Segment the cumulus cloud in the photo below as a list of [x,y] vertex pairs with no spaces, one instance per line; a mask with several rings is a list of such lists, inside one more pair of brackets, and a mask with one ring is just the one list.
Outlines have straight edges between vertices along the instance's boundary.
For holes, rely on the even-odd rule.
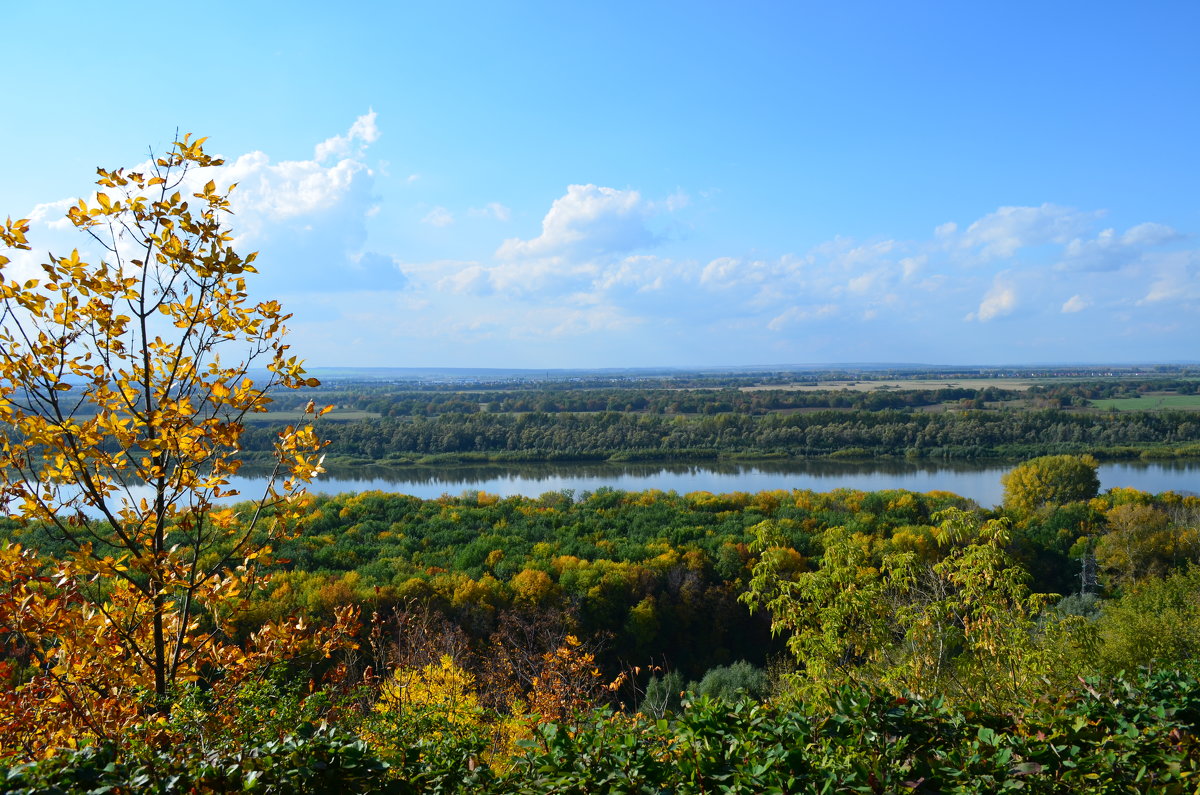
[[660,290],[669,282],[676,283],[681,275],[681,266],[670,259],[649,255],[632,255],[621,260],[615,266],[607,269],[593,284],[596,289],[603,292],[630,291],[637,293],[648,293]]
[[[946,222],[922,239],[854,239],[838,236],[795,253],[767,256],[746,251],[717,251],[696,260],[670,252],[671,242],[655,232],[675,202],[647,200],[639,191],[574,184],[549,207],[537,236],[504,240],[487,259],[403,267],[409,291],[432,301],[423,318],[462,345],[509,339],[546,351],[570,338],[573,351],[600,350],[617,339],[640,350],[725,351],[725,355],[800,360],[806,352],[842,350],[844,359],[856,356],[940,360],[1014,360],[1028,353],[1105,337],[1102,316],[1149,314],[1138,305],[1160,307],[1200,299],[1200,254],[1167,250],[1185,239],[1171,228],[1151,222],[1109,231],[1098,226],[1103,213],[1056,206],[1002,207],[977,219]],[[1082,287],[1077,270],[1095,270],[1116,256],[1132,263]],[[487,207],[465,211],[471,217],[498,218]],[[999,323],[1017,314],[1028,315],[1030,323]],[[1098,305],[1111,309],[1110,314],[1084,311]]]
[[345,135],[336,135],[316,145],[313,158],[319,163],[331,158],[344,158],[352,155],[361,157],[366,147],[380,138],[380,132],[376,122],[377,114],[373,109],[369,109],[368,113],[357,118]]
[[[554,201],[542,221],[541,234],[531,239],[509,238],[496,249],[492,265],[474,263],[438,277],[439,288],[478,295],[496,292],[512,296],[541,294],[558,296],[613,291],[630,292],[652,290],[663,284],[661,273],[650,273],[664,262],[632,253],[638,249],[658,244],[660,237],[649,227],[653,218],[664,213],[667,202],[658,205],[643,198],[639,192],[592,185],[570,185],[565,194]],[[508,207],[494,203],[469,211],[470,215],[505,220],[511,216]]]
[[[280,221],[324,211],[339,203],[356,187],[355,181],[368,171],[363,163],[347,158],[327,167],[316,160],[272,163],[270,157],[261,151],[240,156],[222,168],[219,176],[224,180],[238,185],[232,200],[236,211],[252,216],[255,222],[262,220]],[[244,228],[246,220],[239,218],[239,228]]]
[[[1156,316],[1187,317],[1200,301],[1200,254],[1184,235],[1161,223],[1101,226],[1102,213],[1053,205],[1001,207],[980,217],[951,220],[916,239],[834,237],[789,253],[765,252],[752,241],[738,250],[705,250],[662,234],[686,217],[687,193],[652,199],[638,191],[580,183],[547,200],[539,231],[526,237],[502,238],[494,224],[526,216],[498,201],[453,211],[430,201],[406,221],[438,227],[475,219],[456,240],[476,234],[475,250],[459,247],[453,260],[399,261],[382,242],[369,243],[367,218],[386,209],[375,185],[386,178],[371,158],[370,145],[381,136],[373,111],[354,121],[345,132],[316,144],[311,160],[277,161],[264,152],[245,153],[196,178],[237,183],[232,222],[240,251],[260,249],[260,275],[250,286],[294,306],[306,342],[338,356],[337,328],[362,325],[363,350],[374,357],[378,340],[422,340],[421,350],[457,355],[457,347],[519,339],[524,351],[568,343],[601,351],[617,337],[648,350],[725,350],[733,357],[816,350],[893,351],[896,357],[919,359],[921,350],[972,351],[976,340],[1005,338],[1005,345],[1104,339],[1108,326],[1148,328]],[[30,213],[38,245],[61,254],[88,243],[62,217],[70,201],[41,204]],[[425,191],[405,171],[392,180],[418,196]],[[6,268],[10,276],[35,267],[34,253]],[[1037,322],[985,325],[1019,313]],[[858,329],[865,319],[874,331]]]
[[[190,171],[180,191],[195,192],[211,178],[221,189],[236,183],[231,199],[232,216],[228,222],[235,236],[234,244],[243,254],[257,249],[263,251],[257,263],[261,275],[250,285],[262,292],[308,284],[340,289],[349,281],[340,274],[356,267],[355,257],[360,256],[366,239],[365,220],[375,203],[371,194],[374,175],[365,158],[366,148],[380,136],[373,110],[353,121],[347,132],[316,144],[312,160],[273,161],[266,152],[256,151],[226,158],[225,165]],[[46,250],[65,253],[76,247],[92,259],[102,255],[90,240],[79,234],[65,218],[65,211],[74,199],[39,204],[30,216],[38,249],[28,253],[31,262],[44,258]],[[149,161],[130,168],[145,173],[153,169]]]
[[611,257],[654,244],[658,240],[647,224],[652,211],[638,191],[588,185],[569,185],[565,195],[555,200],[542,222],[542,230],[540,236],[527,240],[513,238],[506,240],[495,253],[502,260],[546,258],[550,257],[577,260]]
[[216,174],[193,172],[197,181],[213,178],[220,184],[238,183],[232,197],[235,244],[244,249],[261,249],[259,288],[277,291],[300,289],[350,289],[363,284],[363,274],[370,272],[394,284],[395,270],[370,270],[380,262],[364,250],[367,218],[379,210],[374,191],[375,173],[366,160],[367,146],[380,137],[373,110],[355,120],[345,135],[335,136],[315,146],[314,159],[275,162],[263,151],[250,152],[228,161]]
[[980,322],[988,322],[1009,315],[1016,309],[1017,303],[1016,289],[1012,282],[1003,274],[998,274],[991,287],[982,300],[975,314],[975,318]]
[[[1013,257],[1020,249],[1052,243],[1064,244],[1085,231],[1096,215],[1047,203],[1037,207],[1019,206],[1006,206],[972,223],[957,239],[958,247],[975,251],[982,261]],[[940,237],[952,237],[955,228],[951,228]],[[953,225],[942,225],[939,232]]]
[[1090,305],[1087,299],[1077,293],[1062,304],[1061,313],[1068,314],[1077,313],[1082,311]]
[[1151,249],[1181,239],[1180,235],[1171,227],[1155,223],[1144,223],[1133,227],[1119,236],[1113,228],[1104,229],[1091,239],[1074,238],[1065,247],[1060,267],[1073,270],[1101,272],[1116,270],[1136,262]]
[[760,260],[745,260],[735,257],[720,257],[706,264],[700,273],[700,283],[716,288],[728,288],[738,284],[752,283],[760,284],[771,276],[773,270],[767,262]]

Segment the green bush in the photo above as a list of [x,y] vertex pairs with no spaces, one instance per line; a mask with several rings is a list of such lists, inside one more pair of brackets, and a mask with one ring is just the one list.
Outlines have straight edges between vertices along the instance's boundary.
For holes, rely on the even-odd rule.
[[739,661],[727,666],[718,666],[709,670],[701,680],[690,688],[697,696],[735,701],[740,697],[748,697],[759,701],[767,695],[769,690],[768,679],[765,671],[745,661]]
[[64,752],[41,762],[0,769],[0,780],[9,795],[55,795],[59,793],[125,793],[143,795],[174,795],[178,793],[255,793],[288,795],[294,793],[394,793],[406,795],[417,790],[388,776],[388,766],[376,758],[365,743],[351,734],[326,727],[304,726],[288,737],[252,746],[206,752],[191,746],[160,748],[153,754],[132,756],[120,753],[112,744]]

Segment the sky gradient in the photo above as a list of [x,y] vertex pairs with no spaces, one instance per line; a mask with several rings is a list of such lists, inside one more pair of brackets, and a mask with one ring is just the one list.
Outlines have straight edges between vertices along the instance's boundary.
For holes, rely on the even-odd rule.
[[[209,136],[208,150],[228,158],[216,182],[238,182],[232,226],[240,249],[260,251],[256,295],[281,299],[292,313],[292,348],[313,366],[606,367],[850,363],[1006,364],[1200,361],[1200,47],[1200,4],[1190,2],[625,3],[207,3],[199,5],[27,4],[6,10],[6,120],[0,124],[0,215],[32,218],[35,255],[88,247],[60,221],[66,201],[89,193],[95,166],[135,165],[168,145],[175,129]],[[31,257],[14,257],[13,276],[37,265]]]

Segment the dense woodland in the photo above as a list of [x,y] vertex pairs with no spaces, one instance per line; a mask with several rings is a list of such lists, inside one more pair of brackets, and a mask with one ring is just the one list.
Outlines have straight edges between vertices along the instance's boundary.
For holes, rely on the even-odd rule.
[[[1199,378],[1162,375],[1153,378],[1053,379],[1019,389],[972,381],[970,386],[898,388],[895,379],[878,388],[863,380],[853,388],[824,389],[818,384],[772,385],[767,378],[743,376],[741,385],[722,378],[718,387],[668,387],[661,381],[599,387],[592,378],[570,383],[451,386],[358,382],[325,387],[319,398],[339,407],[322,426],[331,463],[430,464],[563,461],[701,461],[718,459],[887,458],[944,460],[1019,459],[1048,454],[1091,454],[1103,459],[1199,456],[1200,450]],[[266,456],[285,421],[268,415],[250,425],[242,444],[249,455]],[[1178,410],[1116,411],[1097,408],[1093,401],[1117,398],[1142,398],[1148,409],[1155,402],[1147,395],[1165,395],[1191,402]],[[287,395],[278,408],[287,408],[299,400]]]

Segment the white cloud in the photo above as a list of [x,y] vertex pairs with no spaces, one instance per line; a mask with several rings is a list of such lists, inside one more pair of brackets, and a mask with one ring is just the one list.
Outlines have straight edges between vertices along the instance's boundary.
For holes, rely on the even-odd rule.
[[1081,295],[1076,294],[1063,303],[1060,312],[1068,314],[1081,312],[1089,306],[1090,302]]
[[675,212],[688,206],[691,201],[690,196],[682,190],[678,190],[666,198],[662,203],[662,207],[669,212]]
[[262,250],[257,264],[261,273],[251,285],[261,291],[293,290],[300,284],[316,289],[348,290],[366,285],[372,276],[382,279],[381,285],[403,284],[404,278],[396,268],[388,266],[378,254],[363,252],[367,237],[366,219],[378,211],[378,199],[373,195],[375,174],[366,161],[366,147],[380,136],[373,111],[358,118],[344,135],[336,136],[316,145],[314,160],[273,162],[267,153],[256,151],[234,158],[219,168],[194,171],[189,176],[196,187],[211,178],[219,185],[238,183],[231,197],[234,214],[230,221],[239,250]]
[[1063,252],[1062,268],[1083,271],[1112,271],[1135,263],[1146,254],[1149,249],[1178,240],[1180,236],[1170,227],[1155,223],[1143,223],[1131,228],[1121,235],[1117,235],[1114,229],[1104,229],[1092,239],[1075,238],[1068,243]]
[[1122,243],[1131,246],[1136,245],[1153,246],[1180,239],[1180,235],[1172,228],[1162,224],[1147,222],[1130,228],[1122,237]]
[[[1101,214],[1053,206],[1001,208],[970,223],[947,223],[921,240],[834,238],[799,253],[767,256],[745,251],[719,252],[700,260],[635,249],[653,244],[669,245],[653,231],[671,201],[650,202],[637,192],[577,184],[553,202],[537,237],[504,240],[491,259],[402,266],[409,281],[404,292],[431,301],[422,316],[422,339],[452,351],[448,339],[461,346],[492,346],[492,358],[508,350],[561,352],[563,357],[610,351],[681,351],[692,357],[699,350],[735,357],[822,355],[827,357],[997,361],[1022,359],[1027,353],[1089,359],[1087,348],[1069,356],[1068,346],[1118,337],[1121,311],[1146,328],[1148,311],[1139,307],[1200,298],[1200,256],[1193,252],[1161,252],[1152,248],[1182,239],[1168,227],[1147,223],[1108,232],[1096,224]],[[1064,264],[1115,252],[1133,263],[1085,284]],[[497,217],[487,206],[467,211],[474,217]],[[1017,314],[1028,315],[1029,323],[999,323]],[[1099,305],[1112,310],[1104,313],[1084,311]],[[976,324],[970,332],[962,327],[963,318]]]
[[345,135],[336,135],[316,145],[314,152],[314,161],[322,162],[332,157],[343,158],[352,155],[361,157],[366,147],[380,138],[380,131],[376,124],[377,113],[370,108],[368,113],[357,118]]
[[326,167],[315,161],[284,161],[273,164],[264,152],[253,152],[239,157],[218,172],[222,181],[238,184],[232,198],[240,232],[247,222],[241,216],[251,213],[255,220],[279,221],[320,212],[340,203],[356,186],[355,181],[370,175],[366,165],[358,161],[346,159]]
[[739,283],[760,283],[769,276],[767,263],[760,261],[753,261],[747,262],[735,257],[723,257],[712,260],[704,267],[700,275],[700,283],[719,288],[727,288]]
[[576,261],[617,255],[654,244],[658,240],[647,224],[652,211],[637,191],[589,185],[570,185],[566,194],[555,201],[543,220],[541,235],[529,240],[513,238],[504,241],[495,254],[499,259],[508,260],[559,257]]
[[[408,219],[409,232],[419,221],[440,227],[474,218],[454,240],[476,234],[475,248],[449,249],[459,259],[402,263],[378,242],[369,246],[367,218],[378,212],[371,234],[386,224],[387,210],[374,186],[383,179],[368,146],[380,137],[373,113],[365,115],[340,135],[316,145],[313,159],[276,162],[262,151],[229,158],[228,165],[196,175],[201,181],[238,182],[232,224],[240,251],[263,250],[252,290],[284,299],[305,344],[338,357],[337,328],[361,327],[347,337],[362,338],[361,357],[378,357],[418,339],[420,356],[461,357],[457,348],[496,343],[479,363],[498,362],[512,351],[609,351],[615,340],[636,351],[725,351],[724,356],[754,358],[782,351],[890,352],[896,358],[921,359],[921,351],[973,351],[986,342],[995,351],[1048,350],[1052,340],[1100,349],[1127,328],[1151,328],[1158,317],[1179,317],[1177,336],[1200,331],[1188,312],[1200,307],[1200,251],[1171,227],[1152,222],[1102,228],[1101,213],[1055,206],[1002,207],[977,219],[944,223],[916,240],[838,237],[789,254],[755,249],[698,250],[662,235],[689,200],[683,191],[652,201],[637,190],[574,184],[549,204],[536,235],[504,239],[493,223],[528,217],[528,207],[512,209],[499,201],[453,211],[429,201]],[[30,213],[40,257],[18,258],[5,272],[37,266],[48,244],[59,255],[88,243],[62,218],[69,201],[41,204]],[[391,179],[391,187],[425,194],[404,172]],[[1020,313],[1031,322],[985,324]],[[1161,334],[1171,351],[1181,348]]]
[[1047,203],[1037,207],[1006,206],[974,222],[959,236],[958,245],[963,248],[974,249],[982,261],[1012,257],[1020,249],[1052,243],[1063,244],[1082,233],[1097,215],[1093,213],[1082,213],[1072,209]]
[[477,263],[471,263],[437,280],[434,284],[435,289],[455,293],[488,293],[492,292],[489,271]]
[[852,293],[867,293],[875,286],[876,282],[880,275],[878,272],[870,272],[851,278],[847,284],[847,290]]
[[1141,299],[1140,304],[1152,304],[1178,297],[1183,294],[1183,283],[1174,276],[1164,276],[1160,279],[1154,281],[1146,293],[1146,297]]
[[[555,200],[543,220],[540,236],[527,240],[512,238],[504,241],[495,252],[495,263],[488,265],[475,264],[465,272],[445,273],[436,281],[440,289],[480,295],[496,292],[512,296],[532,295],[559,296],[620,290],[626,293],[652,291],[665,284],[663,274],[650,272],[649,267],[660,268],[667,261],[626,255],[638,248],[654,244],[659,240],[648,224],[659,211],[636,191],[626,191],[592,185],[570,185],[565,195]],[[470,210],[468,214],[506,220],[511,216],[509,208],[496,202],[481,208]]]
[[1017,306],[1017,298],[1015,286],[1004,274],[998,274],[989,290],[982,300],[974,316],[981,322],[987,322],[1011,314]]
[[454,217],[445,207],[437,206],[432,209],[421,219],[421,223],[441,228],[449,225],[454,222]]
[[624,288],[643,293],[652,292],[662,289],[668,280],[676,281],[680,278],[681,268],[671,260],[649,255],[634,255],[623,259],[614,267],[608,269],[596,280],[594,287],[599,291],[608,292]]
[[912,279],[922,268],[928,260],[927,255],[917,255],[919,256],[907,257],[900,260],[900,264],[903,277],[906,281]]

